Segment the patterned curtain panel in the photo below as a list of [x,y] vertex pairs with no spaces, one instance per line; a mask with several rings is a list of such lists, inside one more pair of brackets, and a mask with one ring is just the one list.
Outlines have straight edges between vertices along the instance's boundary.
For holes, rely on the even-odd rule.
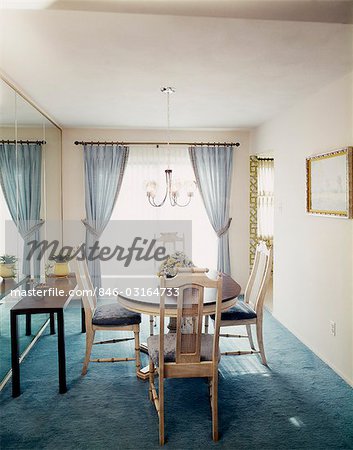
[[[31,262],[27,257],[29,249],[28,243],[32,240],[39,240],[39,229],[44,222],[40,219],[41,199],[42,148],[40,144],[12,144],[0,143],[0,181],[4,196],[12,218],[21,236],[24,240],[22,275],[31,275]],[[33,260],[33,274],[36,278],[40,275],[40,263],[34,255]]]
[[233,161],[233,146],[212,145],[206,146],[197,146],[189,148],[189,153],[196,179],[207,214],[211,224],[218,237],[218,258],[217,269],[222,272],[229,274],[231,273],[230,263],[229,240],[228,232],[232,218],[229,218],[230,197]]
[[[86,227],[86,246],[89,247],[93,246],[95,242],[99,240],[111,217],[114,206],[120,190],[125,170],[129,152],[128,147],[117,145],[96,145],[86,144],[84,148],[85,190],[85,196],[86,218],[83,222]],[[101,286],[101,269],[99,260],[96,259],[92,261],[88,261],[88,265],[94,286],[99,289]]]
[[259,239],[269,240],[273,240],[274,214],[274,160],[260,159],[258,160],[257,181],[258,186],[257,207],[257,235]]

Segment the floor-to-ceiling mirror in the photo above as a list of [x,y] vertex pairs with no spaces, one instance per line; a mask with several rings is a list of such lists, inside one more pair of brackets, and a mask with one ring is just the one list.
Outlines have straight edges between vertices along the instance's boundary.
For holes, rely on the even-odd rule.
[[[10,310],[19,301],[26,282],[31,279],[43,281],[47,260],[27,259],[29,243],[34,240],[62,240],[61,161],[61,130],[38,110],[11,86],[1,79],[0,84],[0,387],[9,375],[11,364],[10,339]],[[19,318],[20,353],[24,355],[46,323],[48,318],[46,315],[33,315],[31,323],[31,330],[26,329],[24,316]]]

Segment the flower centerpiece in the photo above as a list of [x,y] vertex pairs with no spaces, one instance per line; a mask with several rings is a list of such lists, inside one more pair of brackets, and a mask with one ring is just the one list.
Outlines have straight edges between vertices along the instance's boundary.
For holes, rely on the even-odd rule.
[[177,273],[178,268],[195,267],[193,263],[187,256],[184,252],[178,251],[169,256],[161,265],[158,273],[156,274],[159,276],[165,276],[166,278],[170,278],[174,277]]
[[17,257],[13,255],[9,255],[5,254],[0,256],[0,276],[3,278],[14,278],[15,276],[15,266],[18,259]]

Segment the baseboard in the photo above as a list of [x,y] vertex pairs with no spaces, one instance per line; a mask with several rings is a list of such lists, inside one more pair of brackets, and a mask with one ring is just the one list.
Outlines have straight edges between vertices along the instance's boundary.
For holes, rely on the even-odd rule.
[[338,369],[329,361],[323,356],[317,350],[312,348],[305,340],[301,335],[293,331],[293,330],[280,320],[276,314],[272,312],[273,317],[283,326],[298,339],[312,352],[318,357],[326,364],[338,375],[351,387],[353,388],[353,379],[348,378]]

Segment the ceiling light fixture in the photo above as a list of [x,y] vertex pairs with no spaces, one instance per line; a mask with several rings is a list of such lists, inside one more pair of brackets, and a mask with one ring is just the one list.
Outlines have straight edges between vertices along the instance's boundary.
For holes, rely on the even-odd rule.
[[[159,204],[156,201],[156,194],[158,186],[157,182],[154,180],[149,181],[146,185],[147,197],[150,204],[154,207],[163,207],[168,197],[170,202],[171,206],[185,207],[189,205],[194,194],[196,187],[195,181],[187,181],[183,183],[179,182],[173,182],[172,171],[169,166],[165,171],[165,182],[166,184],[164,197]],[[170,147],[169,148],[170,141],[170,94],[175,93],[175,88],[171,87],[162,87],[161,92],[167,94],[167,151],[169,157]],[[184,203],[180,203],[178,200],[182,188],[186,189],[187,193],[187,199]]]

